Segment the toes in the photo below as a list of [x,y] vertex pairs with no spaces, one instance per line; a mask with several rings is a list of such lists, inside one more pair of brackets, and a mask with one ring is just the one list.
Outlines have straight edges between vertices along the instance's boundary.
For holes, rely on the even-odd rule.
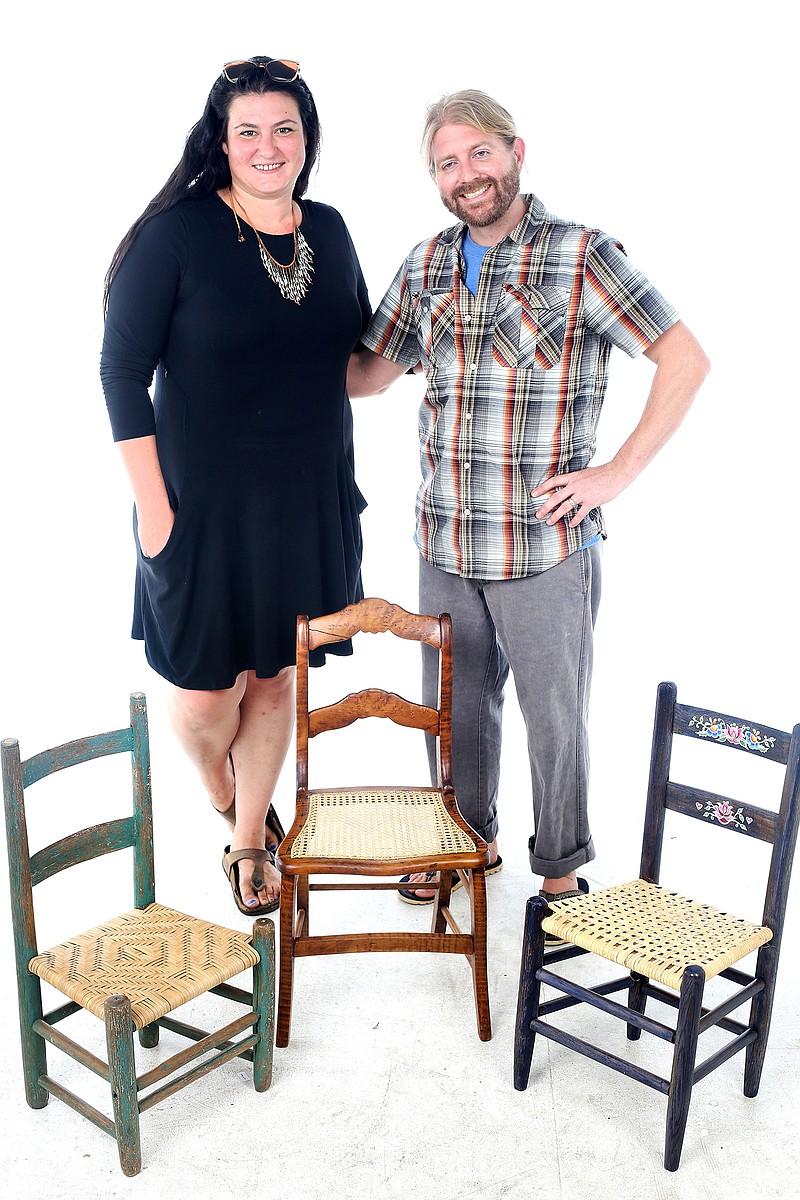
[[250,883],[244,880],[240,877],[240,888],[242,899],[245,905],[249,907],[257,906],[261,902],[252,887]]

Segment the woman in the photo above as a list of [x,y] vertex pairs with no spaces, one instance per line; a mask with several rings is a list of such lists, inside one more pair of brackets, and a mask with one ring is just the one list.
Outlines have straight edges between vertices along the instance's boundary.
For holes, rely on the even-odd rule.
[[[202,117],[189,134],[179,166],[118,247],[106,278],[107,315],[101,372],[111,422],[134,492],[138,557],[133,636],[144,640],[148,661],[170,684],[172,725],[216,807],[233,830],[222,862],[240,911],[257,915],[277,908],[280,885],[272,851],[283,832],[271,801],[292,732],[296,614],[332,612],[361,597],[359,513],[365,505],[353,478],[352,418],[345,386],[347,360],[370,316],[366,287],[346,227],[335,209],[302,199],[319,152],[320,128],[314,100],[295,62],[258,57],[226,66],[212,88]],[[350,653],[347,643],[326,648],[329,653]],[[155,372],[154,402],[147,389]]]

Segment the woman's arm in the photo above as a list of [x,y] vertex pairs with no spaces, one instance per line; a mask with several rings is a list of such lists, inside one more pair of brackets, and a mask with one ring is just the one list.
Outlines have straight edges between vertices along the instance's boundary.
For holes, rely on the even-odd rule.
[[155,435],[118,441],[122,457],[133,491],[136,505],[139,542],[144,556],[150,558],[158,554],[167,543],[174,523],[174,514],[169,501],[157,453]]
[[407,372],[407,366],[391,361],[365,348],[362,348],[352,354],[349,362],[347,374],[347,388],[349,396],[353,398],[383,393],[398,378]]

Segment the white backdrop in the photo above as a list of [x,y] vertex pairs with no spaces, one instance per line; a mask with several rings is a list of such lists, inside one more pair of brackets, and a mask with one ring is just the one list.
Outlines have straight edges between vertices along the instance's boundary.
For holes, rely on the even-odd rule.
[[[674,678],[684,700],[784,728],[799,719],[795,544],[798,416],[796,372],[796,25],[792,0],[674,0],[660,5],[641,0],[513,0],[497,5],[424,0],[211,4],[208,0],[31,0],[3,29],[6,132],[3,197],[3,402],[1,430],[0,736],[18,735],[24,753],[126,722],[128,693],[144,689],[150,709],[159,900],[221,923],[245,928],[218,865],[225,833],[168,728],[165,688],[128,637],[134,564],[128,488],[109,431],[98,376],[103,275],[117,242],[169,174],[223,61],[256,53],[298,58],[324,123],[322,162],[309,194],[339,207],[349,225],[375,305],[410,245],[450,223],[417,153],[424,108],[443,92],[474,85],[494,94],[515,115],[528,149],[523,183],[554,212],[608,230],[678,308],[712,360],[712,371],[681,431],[640,480],[610,505],[591,717],[593,771],[590,810],[598,857],[585,871],[594,885],[635,876],[655,688],[660,679]],[[500,803],[505,870],[489,887],[494,1042],[470,1045],[446,992],[442,1009],[412,1007],[400,967],[381,969],[382,991],[360,1003],[364,966],[306,976],[305,1011],[337,1014],[278,1058],[280,1086],[262,1117],[232,1089],[228,1122],[207,1120],[218,1098],[173,1113],[188,1126],[159,1148],[156,1121],[145,1152],[159,1168],[145,1189],[229,1193],[264,1155],[283,1195],[331,1196],[342,1189],[398,1196],[448,1178],[429,1104],[408,1102],[426,1062],[426,1081],[458,1119],[461,1138],[455,1184],[464,1194],[529,1194],[537,1179],[555,1195],[568,1164],[534,1090],[515,1104],[507,1076],[524,899],[534,887],[526,865],[530,815],[524,736],[514,703],[508,703]],[[355,402],[357,475],[370,506],[364,515],[366,592],[416,606],[416,554],[412,540],[419,380],[402,379],[385,397]],[[0,1101],[9,1161],[21,1196],[123,1195],[110,1147],[85,1153],[74,1115],[30,1114],[22,1103],[18,1047],[8,1037],[0,1062]],[[763,1088],[758,1111],[786,1180],[794,1154],[792,1050],[797,1041],[798,887],[794,885],[773,1031],[772,1088]],[[73,914],[51,911],[39,926],[43,946],[130,904],[129,873],[114,855],[71,874]],[[620,1193],[616,1160],[641,1164],[641,1133],[626,1148],[600,1099],[573,1082],[599,1115],[566,1138],[573,1178],[589,1172],[597,1197]],[[614,354],[597,460],[613,455],[641,412],[653,367]],[[712,1163],[722,1194],[775,1195],[746,1155],[760,1132],[756,1123],[726,1167],[713,1137],[685,1168],[705,1195]],[[746,839],[715,837],[738,863],[726,879],[709,849],[703,899],[758,919]],[[65,775],[42,785],[35,845],[47,844],[71,828],[85,768],[64,794]],[[411,758],[359,760],[348,748],[332,764],[355,785],[380,766],[393,782],[413,782]],[[15,1029],[9,921],[0,908],[0,1024]],[[335,1120],[317,1158],[296,1113],[309,1110],[309,1079]],[[760,770],[743,755],[712,753],[729,772],[729,795],[748,800]],[[339,693],[360,686],[358,658],[314,674]],[[684,833],[669,843],[670,887],[683,888]],[[285,822],[293,809],[292,755],[276,795]],[[707,1130],[734,1120],[724,1107],[697,1110]],[[418,687],[416,655],[396,689],[412,695]],[[493,1155],[474,1124],[494,1111]],[[398,1172],[392,1190],[378,1182],[389,1169]],[[527,1144],[549,1146],[528,1161]]]
[[[798,405],[793,355],[797,254],[794,170],[796,155],[792,4],[673,0],[667,7],[622,0],[435,6],[428,2],[271,5],[242,0],[235,6],[146,0],[121,6],[80,0],[34,5],[8,29],[6,59],[4,404],[2,426],[3,632],[0,734],[20,736],[24,751],[124,722],[127,693],[140,687],[151,697],[154,755],[189,791],[197,787],[171,742],[160,683],[128,637],[133,571],[129,494],[110,436],[97,374],[103,275],[115,245],[170,172],[223,60],[259,53],[296,57],[317,100],[323,125],[322,161],[309,194],[339,207],[349,225],[375,305],[410,245],[450,223],[417,153],[424,107],[444,91],[475,85],[495,95],[515,116],[528,150],[523,186],[536,192],[552,211],[610,231],[678,309],[711,358],[712,371],[684,427],[643,478],[606,509],[609,527],[592,712],[595,839],[608,864],[629,835],[615,796],[640,794],[655,687],[661,678],[675,678],[682,698],[787,728],[800,716],[796,671],[794,533]],[[419,381],[404,378],[383,398],[355,402],[357,476],[370,505],[365,515],[365,590],[415,607],[416,557],[412,539]],[[652,367],[614,355],[598,460],[615,452],[644,404]],[[506,785],[524,781],[523,751],[514,711],[509,711]],[[635,746],[630,766],[619,763],[627,744]]]

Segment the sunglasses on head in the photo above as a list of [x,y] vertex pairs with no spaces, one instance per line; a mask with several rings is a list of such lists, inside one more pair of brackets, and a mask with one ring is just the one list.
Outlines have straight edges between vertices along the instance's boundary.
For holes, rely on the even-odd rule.
[[293,60],[277,59],[258,56],[254,58],[224,63],[222,74],[229,83],[236,83],[244,73],[254,67],[258,67],[264,70],[273,81],[286,83],[293,82],[299,75],[300,71],[299,64]]

